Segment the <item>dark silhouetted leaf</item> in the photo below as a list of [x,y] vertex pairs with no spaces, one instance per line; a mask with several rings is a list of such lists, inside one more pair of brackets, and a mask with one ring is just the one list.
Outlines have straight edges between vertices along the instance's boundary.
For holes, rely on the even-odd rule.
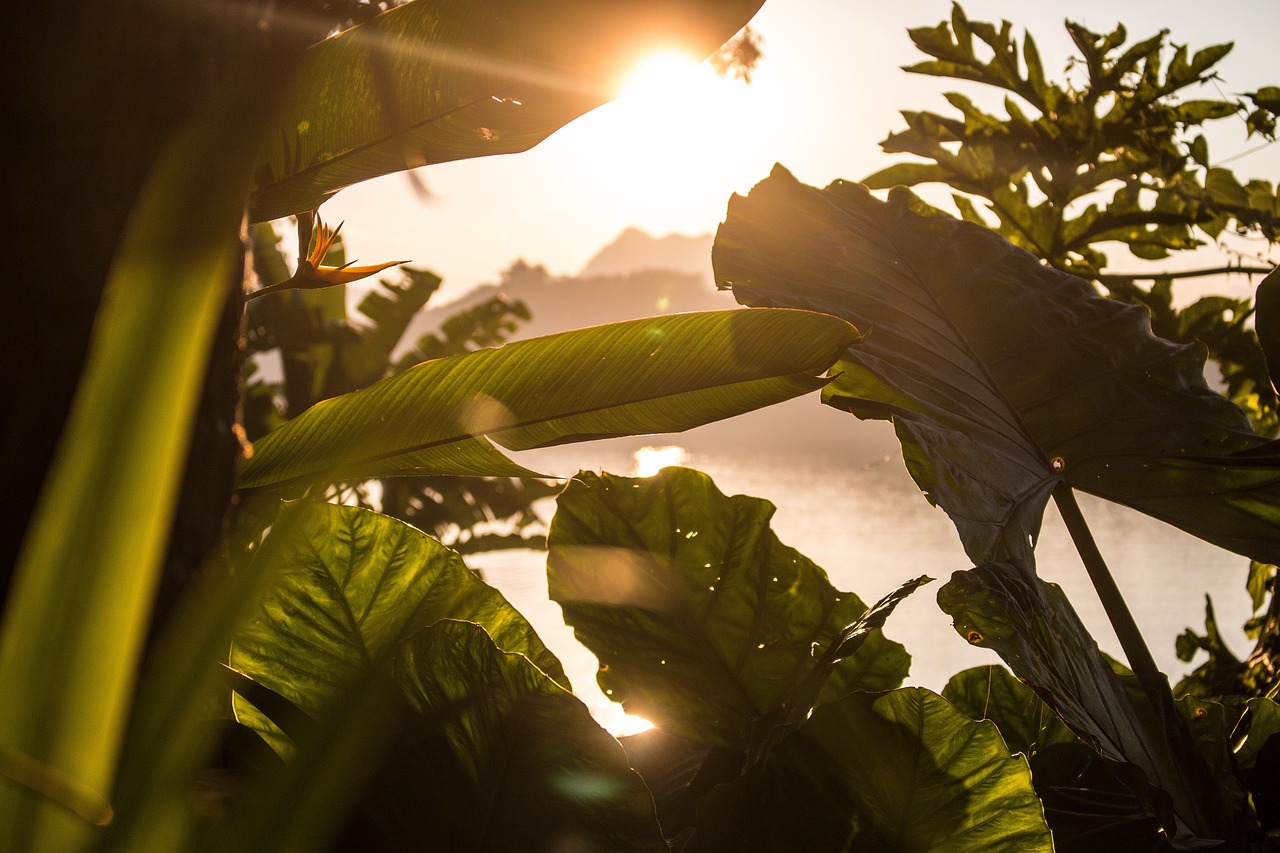
[[585,706],[519,654],[502,652],[480,626],[446,620],[415,635],[402,644],[392,669],[411,712],[365,797],[363,812],[373,817],[374,839],[361,834],[350,849],[368,850],[376,839],[397,850],[504,851],[513,852],[574,849],[662,853],[666,850],[647,789],[630,767],[621,745],[594,722]]
[[802,307],[837,314],[858,326],[865,338],[841,362],[842,375],[824,391],[824,401],[864,417],[893,419],[911,473],[930,499],[949,512],[974,563],[1017,558],[1032,566],[1031,544],[1038,533],[1044,505],[1058,480],[1137,509],[1222,546],[1267,562],[1280,557],[1280,472],[1225,468],[1205,459],[1262,445],[1241,411],[1205,385],[1202,348],[1170,343],[1151,335],[1147,311],[1100,297],[1083,279],[1054,270],[985,229],[941,215],[922,215],[918,201],[899,191],[882,203],[858,185],[840,181],[823,190],[805,186],[780,167],[745,198],[734,197],[713,249],[717,280],[746,304]]
[[1103,655],[1060,589],[1037,579],[1022,566],[988,563],[969,571],[956,572],[938,594],[939,605],[953,618],[956,630],[973,644],[995,650],[1076,735],[1117,766],[1132,765],[1142,774],[1130,774],[1139,794],[1158,811],[1162,826],[1173,826],[1164,813],[1176,814],[1180,842],[1190,831],[1204,838],[1229,838],[1233,829],[1220,824],[1219,794],[1237,786],[1228,772],[1207,779],[1208,765],[1189,762],[1194,746],[1170,744],[1168,732],[1173,730],[1146,701],[1140,690],[1130,688]]

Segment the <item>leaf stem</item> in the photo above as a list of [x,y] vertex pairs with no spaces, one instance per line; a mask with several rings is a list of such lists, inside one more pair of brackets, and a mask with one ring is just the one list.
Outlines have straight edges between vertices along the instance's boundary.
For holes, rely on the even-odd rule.
[[1154,706],[1160,708],[1166,701],[1172,704],[1172,696],[1164,676],[1158,669],[1141,633],[1096,544],[1069,485],[1063,481],[1054,489],[1053,498],[1100,599],[1131,668],[1148,694],[1153,693],[1148,683],[1160,686],[1159,695],[1149,695]]
[[[1232,839],[1238,835],[1232,816],[1213,780],[1214,775],[1197,749],[1189,728],[1179,712],[1166,677],[1158,668],[1095,542],[1077,503],[1071,486],[1061,481],[1053,492],[1055,503],[1087,570],[1137,681],[1158,719],[1172,757],[1183,777],[1182,782],[1191,793],[1200,813],[1189,822],[1193,830],[1215,838]],[[1167,788],[1174,780],[1152,780],[1156,785]],[[1164,826],[1171,835],[1176,834],[1175,827]]]

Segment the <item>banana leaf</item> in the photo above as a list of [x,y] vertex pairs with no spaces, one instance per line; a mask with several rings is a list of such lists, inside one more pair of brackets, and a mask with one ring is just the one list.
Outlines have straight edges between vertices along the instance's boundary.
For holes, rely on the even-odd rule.
[[734,310],[668,316],[583,329],[429,361],[359,391],[320,403],[256,442],[239,484],[245,488],[414,474],[463,474],[519,476],[533,473],[509,460],[482,436],[489,435],[504,446],[516,450],[619,435],[678,431],[775,403],[821,387],[827,380],[818,377],[856,337],[849,325],[830,316],[794,311],[750,312]]
[[311,47],[289,101],[264,154],[251,200],[252,221],[268,220],[313,209],[345,186],[400,170],[461,159],[523,151],[535,145],[568,122],[616,96],[621,77],[639,58],[656,49],[682,49],[699,58],[710,54],[748,22],[763,0],[699,0],[695,2],[632,0],[604,3],[589,0],[493,0],[480,4],[463,0],[409,2]]

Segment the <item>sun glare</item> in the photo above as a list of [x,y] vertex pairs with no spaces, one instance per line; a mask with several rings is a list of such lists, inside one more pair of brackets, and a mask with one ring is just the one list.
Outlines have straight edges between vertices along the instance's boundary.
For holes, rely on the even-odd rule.
[[687,454],[683,447],[675,446],[662,446],[658,447],[646,446],[636,451],[633,456],[634,462],[634,475],[640,477],[647,477],[652,476],[665,467],[678,466],[686,462]]
[[684,90],[699,77],[700,65],[688,55],[673,51],[665,51],[650,55],[640,62],[628,75],[621,87],[621,96],[631,99],[667,98]]

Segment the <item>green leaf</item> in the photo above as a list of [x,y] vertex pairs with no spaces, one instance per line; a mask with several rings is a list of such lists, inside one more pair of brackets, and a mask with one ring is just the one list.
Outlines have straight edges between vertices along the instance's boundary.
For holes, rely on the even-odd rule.
[[1022,753],[1030,757],[1054,745],[1078,743],[1076,737],[1030,687],[1015,678],[1002,666],[984,666],[967,669],[951,677],[941,695],[959,710],[974,720],[990,720],[995,723],[1011,751]]
[[1011,755],[994,724],[971,721],[939,696],[919,688],[906,688],[883,694],[853,694],[815,709],[808,723],[780,743],[770,758],[743,778],[714,790],[698,805],[699,826],[685,851],[865,850],[898,851],[1051,851],[1053,847],[1024,757]]
[[587,850],[666,852],[654,812],[653,802],[640,777],[630,770],[622,746],[594,722],[585,706],[521,655],[502,651],[477,625],[445,621],[416,634],[400,647],[393,671],[414,716],[391,747],[366,796],[364,809],[377,833],[361,842],[390,841],[384,849],[424,849],[458,851],[551,850],[571,842]]
[[818,377],[856,337],[856,330],[836,318],[803,311],[748,312],[733,310],[667,316],[584,329],[426,362],[360,391],[320,403],[256,442],[242,473],[242,488],[419,473],[518,476],[532,473],[508,460],[481,435],[489,434],[509,449],[526,449],[591,438],[681,430],[779,402],[820,387],[827,381]]
[[[775,507],[759,498],[723,495],[705,474],[688,469],[668,468],[645,480],[580,473],[561,495],[549,535],[548,587],[581,641],[600,658],[599,685],[631,712],[703,745],[748,750],[754,722],[782,705],[819,661],[820,652],[839,642],[842,630],[862,617],[867,608],[857,596],[833,589],[821,568],[779,541],[768,525]],[[902,647],[874,631],[856,653],[835,665],[815,701],[827,702],[854,690],[881,690],[901,683],[910,662]]]
[[[956,572],[938,594],[939,606],[953,618],[954,628],[972,644],[997,651],[1020,679],[1025,680],[1073,732],[1132,779],[1132,784],[1159,814],[1170,809],[1182,826],[1205,838],[1230,838],[1233,829],[1215,822],[1222,814],[1219,796],[1229,778],[1209,778],[1202,763],[1192,761],[1194,745],[1170,742],[1171,732],[1137,689],[1130,689],[1105,658],[1059,587],[1036,579],[1024,566],[990,562],[969,571]],[[1126,763],[1142,773],[1125,773]]]
[[803,186],[780,166],[746,198],[734,197],[712,253],[718,282],[746,304],[802,307],[841,315],[869,333],[838,365],[843,374],[824,390],[824,402],[864,417],[893,419],[911,474],[930,499],[949,512],[974,563],[1015,557],[1032,566],[1031,548],[1049,495],[1059,480],[1150,514],[1214,543],[1260,560],[1280,559],[1280,474],[1259,470],[1229,469],[1205,459],[1262,445],[1242,412],[1205,384],[1201,347],[1169,343],[1150,334],[1148,311],[1103,298],[1084,280],[1049,268],[985,229],[944,217],[915,215],[904,192],[880,203],[859,186],[839,181],[824,190]]
[[617,84],[636,61],[655,48],[681,49],[699,57],[708,55],[745,25],[760,6],[760,0],[704,0],[694,3],[650,3],[634,0],[602,4],[568,0],[534,4],[504,0],[477,5],[466,0],[406,3],[310,48],[291,98],[265,153],[250,204],[254,222],[311,210],[343,187],[391,172],[460,159],[528,150],[565,124],[617,95]]
[[[481,625],[501,648],[523,654],[556,681],[569,686],[560,663],[543,644],[527,621],[496,591],[467,569],[458,555],[409,525],[364,509],[308,502],[286,508],[287,517],[275,525],[285,541],[273,550],[272,566],[254,565],[251,571],[273,571],[279,574],[255,619],[236,635],[228,664],[318,719],[345,685],[353,684],[388,658],[407,636],[442,619],[464,619]],[[239,720],[267,737],[278,749],[284,750],[274,728],[239,696],[234,702]]]
[[1252,612],[1256,614],[1266,601],[1267,592],[1272,590],[1272,581],[1276,576],[1278,568],[1274,565],[1251,561],[1246,585],[1246,589],[1249,594],[1252,606]]

